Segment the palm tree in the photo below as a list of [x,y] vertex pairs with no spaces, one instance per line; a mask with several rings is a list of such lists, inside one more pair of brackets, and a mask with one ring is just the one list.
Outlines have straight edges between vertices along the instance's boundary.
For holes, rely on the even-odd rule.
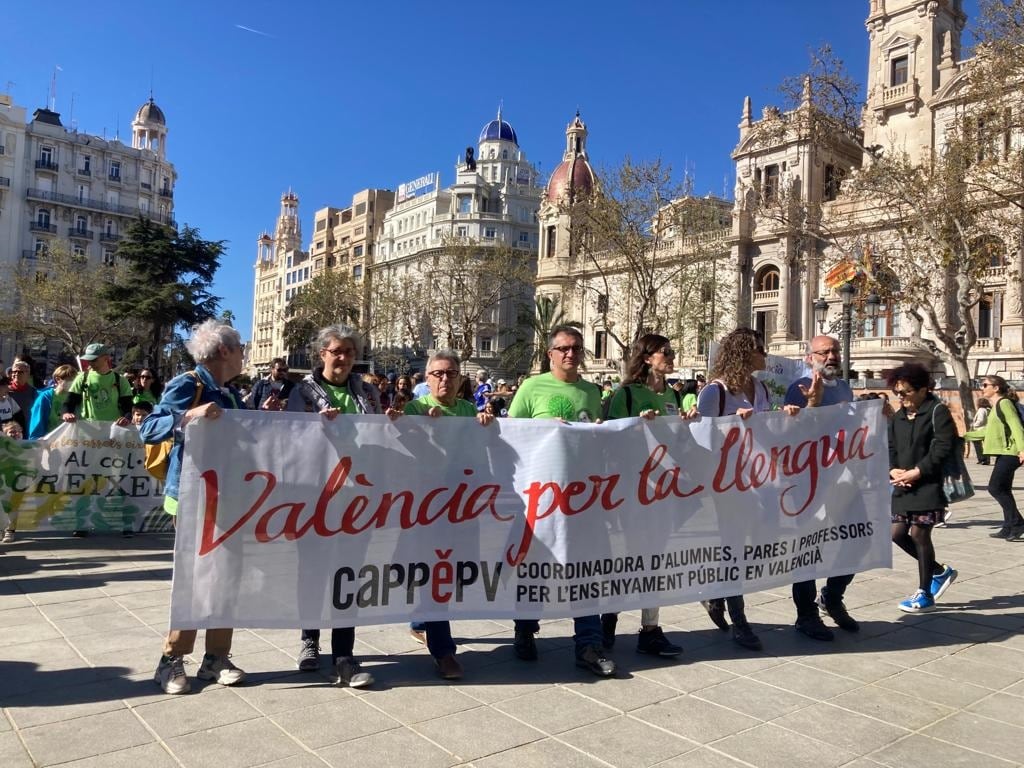
[[582,325],[579,321],[567,319],[564,311],[560,305],[560,297],[541,295],[535,299],[533,307],[523,307],[519,320],[519,326],[524,336],[507,348],[503,362],[505,367],[515,369],[524,364],[530,369],[539,364],[540,372],[544,373],[550,371],[550,364],[546,351],[548,338],[553,328],[560,326],[569,326],[582,329]]

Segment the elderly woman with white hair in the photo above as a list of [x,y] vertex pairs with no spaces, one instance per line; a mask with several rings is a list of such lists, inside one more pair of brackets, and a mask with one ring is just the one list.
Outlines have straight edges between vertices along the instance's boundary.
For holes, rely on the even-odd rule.
[[[320,329],[311,347],[311,358],[319,358],[319,363],[289,394],[287,411],[317,412],[330,421],[341,415],[370,414],[382,413],[377,389],[364,382],[361,376],[351,374],[354,363],[359,359],[362,347],[361,339],[355,331],[343,325],[333,325]],[[333,627],[331,634],[331,655],[337,686],[358,688],[373,685],[374,679],[369,672],[363,671],[354,656],[355,627]],[[297,661],[299,671],[317,671],[320,665],[320,629],[303,629],[301,635],[302,646]]]
[[[170,515],[177,515],[184,437],[183,428],[188,422],[200,418],[217,419],[226,408],[245,408],[239,393],[227,384],[242,371],[243,351],[239,333],[232,326],[208,320],[194,327],[186,348],[197,364],[194,370],[175,377],[166,385],[160,401],[138,429],[146,444],[157,444],[173,437],[174,444],[170,454],[164,489],[165,496],[164,509]],[[197,635],[197,629],[171,629],[166,637],[163,653],[153,678],[167,694],[185,694],[192,688],[184,670],[184,657],[192,653]],[[229,660],[233,629],[207,629],[205,636],[205,654],[197,676],[201,679],[215,681],[223,685],[234,685],[243,681],[246,675]]]

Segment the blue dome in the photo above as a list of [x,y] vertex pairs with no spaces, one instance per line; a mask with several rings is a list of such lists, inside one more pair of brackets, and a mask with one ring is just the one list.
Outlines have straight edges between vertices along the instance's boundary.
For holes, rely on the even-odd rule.
[[516,132],[508,122],[498,119],[494,119],[485,125],[481,131],[479,138],[479,142],[501,140],[509,141],[518,146],[518,142]]

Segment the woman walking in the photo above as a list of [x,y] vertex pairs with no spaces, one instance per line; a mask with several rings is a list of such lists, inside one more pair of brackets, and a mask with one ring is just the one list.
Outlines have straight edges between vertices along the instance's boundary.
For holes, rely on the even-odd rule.
[[[971,424],[971,432],[983,432],[986,426],[991,409],[991,405],[989,400],[983,397],[978,400],[976,412]],[[984,453],[983,442],[981,439],[972,441],[974,451],[977,464],[986,466],[990,465],[990,458]]]
[[1024,459],[1024,430],[1016,406],[1016,397],[1003,377],[991,375],[982,378],[981,388],[983,396],[994,404],[985,429],[968,432],[964,438],[971,440],[982,439],[984,455],[995,460],[988,486],[990,494],[1000,505],[1003,515],[1003,522],[999,530],[989,535],[995,538],[1017,541],[1024,540],[1024,521],[1018,508],[1012,489],[1014,475]]
[[891,371],[886,380],[903,406],[889,421],[890,482],[893,487],[891,522],[892,542],[918,561],[919,583],[915,594],[898,604],[901,611],[913,613],[931,610],[936,602],[957,577],[957,571],[936,561],[931,533],[934,526],[942,521],[947,502],[943,492],[943,465],[954,449],[957,433],[949,408],[930,392],[931,378],[929,371],[921,364],[907,363]]

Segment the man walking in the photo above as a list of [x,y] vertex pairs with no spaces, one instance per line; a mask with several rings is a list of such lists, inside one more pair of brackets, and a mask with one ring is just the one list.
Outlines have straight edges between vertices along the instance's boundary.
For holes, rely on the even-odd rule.
[[[786,405],[796,405],[802,408],[825,406],[851,402],[854,398],[848,383],[842,379],[841,350],[838,339],[825,335],[818,335],[810,341],[805,361],[812,369],[812,376],[799,378],[789,386],[784,401]],[[859,632],[859,624],[846,610],[843,599],[847,587],[853,579],[852,575],[830,576],[818,596],[814,580],[793,583],[792,595],[797,611],[796,629],[808,637],[821,641],[832,641],[835,635],[822,621],[819,615],[819,608],[831,617],[837,626],[849,632]]]
[[[570,326],[557,326],[550,332],[547,353],[551,366],[550,372],[526,379],[518,391],[509,409],[509,418],[558,419],[569,422],[594,422],[599,420],[601,411],[601,392],[598,386],[580,379],[579,367],[584,358],[584,341],[580,331]],[[576,664],[601,677],[609,677],[615,674],[616,668],[615,662],[607,658],[602,647],[603,633],[599,615],[574,617],[574,635]],[[523,660],[537,660],[537,649],[534,636],[539,630],[539,621],[516,619],[514,648],[517,657]]]

